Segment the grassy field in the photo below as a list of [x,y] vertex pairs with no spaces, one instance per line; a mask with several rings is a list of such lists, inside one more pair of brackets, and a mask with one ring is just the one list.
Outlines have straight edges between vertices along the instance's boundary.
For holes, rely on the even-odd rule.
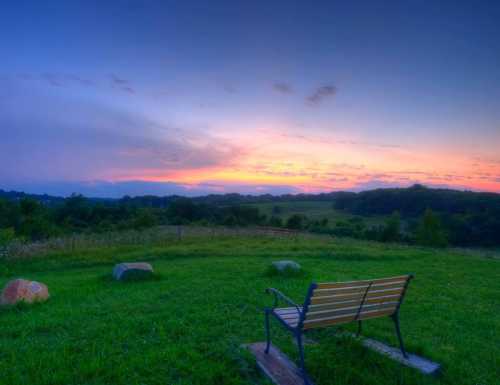
[[[268,203],[248,204],[251,206],[259,208],[261,212],[269,217],[274,216],[278,217],[285,221],[291,216],[295,214],[299,214],[307,216],[310,220],[320,220],[324,218],[328,219],[330,226],[332,226],[339,221],[345,221],[355,216],[347,212],[340,211],[333,208],[333,202],[321,201],[291,201],[289,202],[272,202]],[[369,217],[365,216],[363,218],[368,225],[376,225],[384,223],[384,217]],[[280,211],[279,213],[273,213],[273,207],[279,207]]]
[[[18,306],[0,309],[0,385],[29,384],[63,385],[76,384],[269,384],[256,369],[251,356],[239,345],[264,340],[262,308],[272,302],[263,292],[266,287],[276,287],[297,301],[302,301],[310,281],[333,281],[381,277],[410,272],[416,274],[401,310],[402,331],[409,351],[442,363],[444,368],[441,378],[429,378],[365,349],[356,340],[336,336],[336,328],[310,334],[319,344],[305,347],[308,368],[317,385],[334,384],[446,384],[495,385],[500,377],[500,260],[474,254],[317,237],[302,237],[295,240],[260,237],[194,237],[155,247],[134,246],[98,248],[20,260],[0,261],[0,285],[15,276],[38,280],[48,284],[52,297],[48,302],[31,306]],[[114,262],[149,260],[156,270],[156,277],[151,281],[123,283],[111,281],[110,275]],[[306,274],[293,278],[266,276],[268,265],[277,259],[293,259],[302,264]],[[364,323],[364,334],[397,346],[392,322],[388,319],[377,319]],[[297,357],[291,338],[274,321],[273,330],[276,344],[293,358]],[[355,324],[343,329],[355,330]]]

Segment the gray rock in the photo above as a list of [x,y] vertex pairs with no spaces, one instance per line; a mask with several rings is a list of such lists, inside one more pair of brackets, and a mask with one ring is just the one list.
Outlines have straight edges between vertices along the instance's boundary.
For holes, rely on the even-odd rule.
[[276,261],[272,263],[273,266],[278,272],[291,271],[297,272],[301,270],[301,267],[297,262],[289,260],[284,260],[282,261]]
[[114,266],[113,272],[113,276],[115,280],[121,280],[119,281],[138,279],[143,279],[150,278],[153,274],[153,267],[148,263],[141,262],[137,263],[121,263]]

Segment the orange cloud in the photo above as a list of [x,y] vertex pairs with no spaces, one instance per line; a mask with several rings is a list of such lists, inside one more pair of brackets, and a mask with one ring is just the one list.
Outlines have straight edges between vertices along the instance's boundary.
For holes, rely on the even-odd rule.
[[[163,169],[159,168],[136,170],[132,173],[123,172],[120,176],[115,175],[115,180],[126,180],[130,179],[160,182],[164,181],[188,184],[210,183],[227,184],[241,183],[259,185],[286,185],[295,187],[305,192],[315,192],[345,189],[356,189],[373,186],[405,186],[415,183],[500,192],[500,163],[471,158],[459,153],[405,147],[390,143],[367,142],[349,138],[321,137],[297,135],[277,130],[258,130],[253,132],[246,131],[224,138],[223,142],[239,149],[221,162],[207,166],[198,163],[188,164],[183,169]],[[209,150],[218,153],[216,148]]]

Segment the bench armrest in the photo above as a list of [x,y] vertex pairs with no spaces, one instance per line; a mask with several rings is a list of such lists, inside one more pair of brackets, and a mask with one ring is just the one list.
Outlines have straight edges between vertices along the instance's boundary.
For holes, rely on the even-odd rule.
[[298,313],[301,314],[301,311],[299,306],[293,301],[278,290],[273,288],[267,288],[265,293],[272,294],[273,294],[275,300],[272,309],[276,308],[278,306],[279,300],[281,300],[296,308]]

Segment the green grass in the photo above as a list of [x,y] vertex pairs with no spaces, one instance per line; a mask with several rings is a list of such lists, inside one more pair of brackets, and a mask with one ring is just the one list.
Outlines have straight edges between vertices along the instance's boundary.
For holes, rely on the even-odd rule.
[[[276,287],[298,301],[302,301],[310,281],[335,281],[387,276],[410,272],[416,274],[401,310],[402,329],[408,350],[444,364],[443,375],[437,379],[429,378],[366,349],[352,339],[335,336],[335,328],[312,333],[311,337],[320,343],[306,347],[306,359],[309,370],[317,385],[332,384],[469,384],[494,385],[500,377],[500,260],[455,252],[336,239],[307,237],[294,240],[254,237],[203,238],[197,237],[159,247],[118,247],[52,255],[26,260],[4,261],[0,273],[0,284],[19,276],[44,282],[49,286],[51,298],[48,302],[31,306],[18,306],[0,310],[0,384],[65,384],[268,384],[256,369],[251,356],[239,345],[264,340],[262,308],[273,301],[263,294],[266,287]],[[156,271],[156,279],[128,283],[116,282],[109,278],[114,262],[150,260]],[[392,323],[388,318],[364,322],[364,335],[397,345]],[[266,273],[270,263],[278,259],[293,259],[302,265],[306,273],[296,277],[273,276]],[[274,342],[293,358],[298,357],[289,335],[273,322]],[[349,325],[346,330],[355,330],[355,325]]]

